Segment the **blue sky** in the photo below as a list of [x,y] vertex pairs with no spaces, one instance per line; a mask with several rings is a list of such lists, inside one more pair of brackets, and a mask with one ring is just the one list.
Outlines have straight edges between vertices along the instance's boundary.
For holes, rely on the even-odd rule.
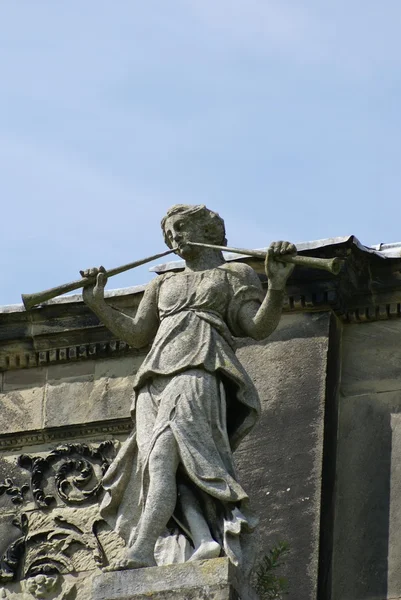
[[[377,1],[235,0],[104,1],[0,0],[0,123],[1,273],[0,304],[20,302],[20,292],[33,292],[77,278],[78,269],[101,264],[112,267],[164,250],[159,223],[167,208],[176,203],[205,203],[225,218],[230,246],[261,247],[276,239],[303,241],[354,233],[364,244],[401,241],[399,215],[401,136],[401,3],[397,0]],[[151,276],[145,267],[114,278],[108,286],[121,287],[146,282]]]

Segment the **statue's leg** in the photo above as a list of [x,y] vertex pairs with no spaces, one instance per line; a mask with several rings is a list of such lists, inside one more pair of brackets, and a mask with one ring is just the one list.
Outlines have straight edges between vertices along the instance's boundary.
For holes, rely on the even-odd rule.
[[157,539],[163,532],[174,511],[177,499],[176,473],[179,462],[179,455],[176,441],[170,429],[166,429],[158,438],[150,454],[148,466],[149,474],[149,486],[144,509],[137,528],[135,541],[132,547],[128,549],[126,556],[126,568],[137,568],[155,566],[154,550]]
[[181,509],[188,523],[195,549],[194,553],[189,560],[201,560],[218,557],[220,553],[221,549],[220,545],[214,540],[211,534],[210,528],[204,516],[201,505],[197,497],[186,483],[180,483],[178,488],[180,499]]

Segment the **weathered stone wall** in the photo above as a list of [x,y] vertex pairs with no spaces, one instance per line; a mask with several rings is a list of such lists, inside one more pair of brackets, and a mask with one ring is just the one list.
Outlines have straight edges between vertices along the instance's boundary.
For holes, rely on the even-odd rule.
[[132,355],[109,359],[85,360],[12,371],[3,372],[0,390],[0,399],[4,421],[2,428],[2,435],[33,430],[38,430],[113,420],[128,417],[134,377],[143,359],[143,355]]
[[[74,531],[79,539],[67,549],[68,560],[76,573],[98,572],[105,552],[108,561],[122,551],[122,542],[102,524],[94,525],[99,518],[96,494],[85,500],[80,489],[71,479],[79,469],[69,471],[65,487],[57,487],[57,471],[67,460],[83,458],[75,453],[51,457],[60,446],[82,444],[94,449],[107,440],[118,442],[125,438],[130,426],[129,411],[133,380],[144,354],[124,352],[113,358],[94,356],[53,364],[48,360],[43,366],[3,371],[1,381],[2,431],[0,437],[0,483],[9,478],[18,491],[11,495],[5,491],[0,497],[0,557],[24,532],[11,523],[17,513],[27,515],[27,526],[31,536],[37,533],[39,542],[54,529],[65,537]],[[266,341],[256,343],[251,340],[241,340],[238,355],[258,388],[263,410],[261,421],[237,451],[236,458],[241,480],[260,519],[260,527],[256,536],[259,558],[280,541],[288,542],[291,552],[284,569],[290,588],[289,600],[308,600],[317,596],[318,582],[323,454],[327,376],[330,360],[329,342],[331,321],[329,313],[303,313],[284,316],[277,331]],[[35,499],[35,487],[31,481],[32,469],[17,466],[20,454],[45,460]],[[85,488],[91,490],[100,481],[102,461],[98,458],[90,461],[94,469],[93,483]],[[34,561],[36,549],[34,543],[29,554],[19,566],[21,577]],[[103,453],[108,460],[112,459],[115,448],[107,448]],[[43,507],[44,497],[54,498],[48,509]],[[78,576],[79,587],[89,580]],[[18,593],[18,583],[7,587]],[[102,548],[97,550],[99,540]]]
[[249,343],[239,350],[239,356],[257,386],[262,403],[262,417],[258,425],[238,450],[236,456],[245,487],[249,492],[255,509],[260,518],[259,542],[261,555],[281,541],[288,542],[291,552],[286,561],[285,574],[289,583],[289,600],[307,600],[317,598],[318,580],[323,462],[323,449],[325,424],[326,384],[330,358],[329,351],[330,317],[328,313],[284,315],[278,330],[267,340],[261,343]]
[[[282,540],[291,548],[283,572],[289,583],[289,600],[380,600],[401,598],[401,547],[399,529],[401,522],[401,341],[401,260],[398,249],[387,255],[364,247],[352,236],[301,245],[301,254],[323,258],[337,256],[345,261],[339,277],[312,269],[296,269],[288,283],[283,317],[277,331],[265,342],[240,341],[238,354],[259,390],[263,410],[261,420],[235,453],[239,474],[261,521],[256,539],[259,557]],[[0,599],[33,600],[30,586],[36,583],[26,579],[47,555],[58,563],[63,579],[45,584],[55,586],[49,597],[59,599],[92,598],[92,577],[104,584],[99,567],[123,551],[122,541],[98,519],[101,475],[132,427],[129,412],[133,379],[146,351],[134,352],[108,332],[78,296],[60,299],[28,312],[21,306],[0,308],[0,554],[1,566]],[[134,314],[143,294],[144,286],[108,292],[108,302],[117,309]],[[242,258],[263,276],[261,261]],[[176,263],[157,268],[156,273],[181,268]],[[109,577],[118,586],[120,580]]]
[[[235,453],[239,474],[261,521],[256,539],[260,557],[282,540],[291,548],[283,572],[289,583],[289,600],[380,600],[401,598],[401,547],[399,529],[401,522],[401,284],[399,251],[388,256],[363,247],[353,236],[306,244],[301,251],[310,256],[344,258],[344,266],[338,277],[312,269],[296,269],[288,284],[283,316],[277,331],[266,341],[240,340],[238,354],[258,388],[263,408],[261,420]],[[33,600],[28,587],[36,582],[25,579],[47,555],[58,563],[64,578],[46,584],[55,586],[57,600],[92,599],[92,577],[97,576],[100,590],[104,582],[99,567],[123,551],[122,541],[99,520],[98,505],[102,473],[131,428],[129,411],[133,379],[146,351],[134,352],[108,332],[77,295],[55,301],[27,313],[21,306],[0,308],[0,557],[3,580],[0,584],[0,599]],[[143,293],[143,287],[108,292],[108,301],[119,310],[134,313]],[[246,259],[264,278],[261,262]],[[163,266],[162,271],[179,268],[176,264]],[[110,577],[111,582],[118,587],[119,578]]]
[[401,539],[399,534],[401,521],[401,320],[395,319],[385,321],[345,326],[343,334],[341,392],[339,407],[338,461],[337,472],[335,523],[335,539],[333,563],[333,600],[355,600],[395,598],[401,597]]

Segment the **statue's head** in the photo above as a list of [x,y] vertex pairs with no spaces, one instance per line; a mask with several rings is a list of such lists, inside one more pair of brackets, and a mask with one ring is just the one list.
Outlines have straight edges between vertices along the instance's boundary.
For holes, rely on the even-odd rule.
[[30,577],[26,581],[26,590],[32,594],[36,598],[40,599],[48,597],[57,585],[59,577],[59,573],[40,573]]
[[225,229],[224,220],[215,212],[210,210],[204,205],[191,205],[177,204],[170,208],[161,223],[165,241],[170,248],[182,244],[180,254],[185,258],[190,250],[184,248],[184,244],[185,240],[220,245],[226,245]]

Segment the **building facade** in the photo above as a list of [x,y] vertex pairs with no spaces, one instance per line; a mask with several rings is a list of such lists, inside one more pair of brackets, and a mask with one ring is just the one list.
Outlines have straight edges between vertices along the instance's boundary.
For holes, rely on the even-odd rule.
[[[337,256],[345,262],[338,276],[313,269],[296,269],[289,281],[283,315],[278,329],[263,342],[239,339],[237,354],[258,389],[263,408],[261,420],[235,453],[241,481],[261,522],[255,535],[259,558],[280,542],[287,542],[290,551],[281,572],[288,580],[290,600],[381,600],[401,597],[401,395],[401,245],[366,248],[352,236],[299,245],[300,255],[325,258]],[[134,350],[112,336],[76,295],[52,301],[28,312],[18,305],[0,309],[0,555],[1,559],[0,598],[93,598],[94,581],[104,566],[122,552],[124,542],[100,519],[98,507],[102,493],[101,478],[131,428],[130,408],[133,380],[147,350]],[[108,292],[108,302],[117,309],[134,314],[143,294],[144,286]],[[256,259],[228,256],[227,260],[240,260],[252,265],[264,281],[262,263]],[[180,263],[170,263],[152,269],[158,273],[182,268]]]

